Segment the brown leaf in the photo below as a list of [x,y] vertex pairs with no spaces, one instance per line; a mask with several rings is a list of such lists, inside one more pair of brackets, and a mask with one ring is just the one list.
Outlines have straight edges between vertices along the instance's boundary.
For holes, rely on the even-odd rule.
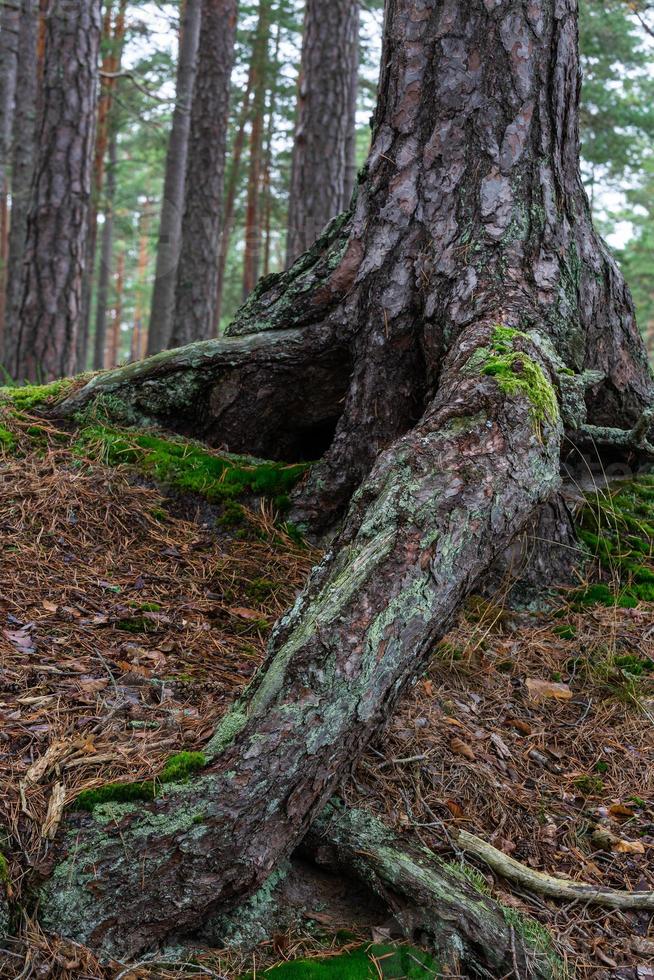
[[547,681],[533,678],[527,678],[526,684],[530,697],[534,700],[550,699],[569,700],[574,696],[568,684]]
[[450,747],[452,751],[464,757],[470,761],[475,761],[476,757],[474,752],[470,746],[459,738],[453,738],[450,742]]
[[463,818],[465,812],[462,806],[457,802],[448,798],[445,802],[448,809],[453,816],[458,819]]
[[532,727],[527,722],[520,719],[514,718],[509,718],[505,721],[507,725],[513,727],[522,734],[527,735],[532,735]]
[[259,620],[264,618],[262,613],[256,610],[244,607],[230,607],[228,610],[230,614],[248,620]]
[[645,846],[640,842],[623,840],[622,838],[613,843],[612,848],[613,852],[628,854],[645,854]]
[[51,602],[45,599],[42,604],[42,605],[45,610],[49,612],[56,613],[59,607],[56,603]]
[[630,818],[635,816],[634,811],[628,807],[622,804],[613,804],[609,809],[609,814],[617,818]]
[[429,697],[433,697],[433,684],[431,680],[425,679],[422,683],[425,694]]

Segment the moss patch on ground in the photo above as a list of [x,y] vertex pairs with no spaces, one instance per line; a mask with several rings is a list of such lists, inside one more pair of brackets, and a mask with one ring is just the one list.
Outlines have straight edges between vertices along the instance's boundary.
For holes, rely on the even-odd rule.
[[633,608],[643,601],[654,602],[654,476],[644,476],[620,484],[615,488],[599,492],[590,499],[580,518],[579,537],[597,563],[601,580],[574,591],[571,598],[575,607],[580,610],[597,605]]
[[[277,980],[366,980],[383,976],[384,980],[423,980],[427,977],[433,978],[443,976],[439,964],[427,953],[419,949],[411,947],[396,947],[388,945],[368,945],[335,957],[323,959],[304,959],[289,962],[266,971],[265,976],[273,977]],[[251,978],[253,974],[248,974],[247,980]]]
[[84,377],[75,379],[66,378],[43,385],[4,386],[0,388],[0,395],[10,401],[19,411],[28,411],[36,407],[55,403],[60,400],[83,381]]
[[133,783],[110,783],[93,790],[86,790],[79,794],[73,805],[73,809],[91,812],[96,806],[111,802],[120,802],[149,801],[156,798],[166,784],[183,782],[206,765],[206,758],[202,752],[180,752],[171,757],[160,774],[156,779]]
[[5,856],[0,852],[0,883],[5,884],[9,882],[10,878],[9,869],[9,865],[7,860]]
[[99,424],[83,428],[76,437],[77,451],[83,455],[94,454],[110,465],[132,465],[159,483],[186,492],[200,495],[209,501],[226,503],[247,495],[265,496],[273,499],[279,510],[285,509],[288,503],[288,494],[306,472],[308,464],[288,464],[213,452],[197,444],[175,439],[167,439],[153,434],[114,429]]

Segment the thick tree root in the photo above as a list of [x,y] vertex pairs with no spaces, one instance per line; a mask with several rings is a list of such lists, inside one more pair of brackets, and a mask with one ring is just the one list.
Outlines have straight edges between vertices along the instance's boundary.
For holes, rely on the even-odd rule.
[[448,865],[428,850],[398,837],[365,811],[343,809],[331,803],[314,823],[303,845],[316,862],[360,879],[390,907],[400,929],[405,936],[435,950],[443,965],[456,974],[493,977],[510,976],[553,977],[556,973],[557,961],[544,930],[532,923],[520,919],[479,890],[479,886],[456,865]]
[[460,831],[456,838],[456,844],[461,850],[482,860],[496,873],[531,892],[561,900],[599,905],[604,907],[623,910],[632,909],[644,909],[654,911],[654,892],[628,892],[556,877],[529,868],[477,837],[465,831]]
[[[272,637],[269,659],[207,746],[208,768],[190,783],[166,787],[166,795],[149,804],[110,804],[76,820],[65,841],[64,859],[40,896],[42,919],[51,928],[108,953],[134,955],[179,930],[191,931],[213,908],[232,907],[254,892],[303,837],[332,794],[343,770],[373,738],[405,686],[420,673],[466,595],[543,502],[558,488],[561,426],[554,385],[537,341],[503,327],[499,332],[494,320],[466,329],[445,365],[438,397],[419,425],[379,458],[370,476],[355,497],[337,545],[313,575],[291,613],[280,621]],[[488,368],[495,346],[520,367],[506,391]]]
[[307,332],[293,330],[256,334],[238,338],[199,342],[177,350],[165,351],[146,360],[95,375],[90,381],[52,409],[51,414],[61,419],[95,407],[115,421],[140,425],[159,425],[234,451],[281,460],[313,459],[321,453],[335,426],[349,378],[348,352],[318,329]]

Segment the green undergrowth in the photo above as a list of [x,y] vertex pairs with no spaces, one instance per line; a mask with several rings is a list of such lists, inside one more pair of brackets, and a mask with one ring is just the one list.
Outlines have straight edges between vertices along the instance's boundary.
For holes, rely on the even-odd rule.
[[641,602],[654,602],[654,476],[644,476],[621,484],[614,489],[598,492],[589,501],[580,518],[579,537],[597,563],[600,580],[573,591],[571,599],[574,608],[581,610],[595,605],[634,608]]
[[97,424],[80,429],[75,441],[76,451],[82,455],[96,455],[109,465],[130,465],[160,483],[183,492],[201,495],[210,502],[230,503],[241,497],[252,495],[270,497],[280,511],[288,507],[288,495],[307,470],[308,463],[290,464],[212,452],[195,443],[143,433],[115,429]]
[[545,422],[555,423],[560,415],[556,393],[541,366],[523,351],[515,348],[516,341],[529,339],[525,333],[502,325],[497,325],[492,332],[490,347],[477,350],[473,356],[475,369],[479,370],[482,375],[493,377],[501,390],[508,396],[522,395],[529,401],[531,419],[538,433]]
[[[443,976],[440,965],[427,953],[417,948],[375,944],[364,946],[338,956],[322,959],[304,959],[292,961],[269,969],[262,975],[279,980],[365,980],[382,977],[386,980],[424,980]],[[249,974],[242,980],[252,980],[254,974]]]
[[202,769],[207,761],[203,753],[197,752],[180,752],[169,758],[163,770],[156,779],[133,783],[110,783],[95,789],[82,791],[73,803],[73,809],[92,812],[96,806],[112,802],[150,801],[156,798],[166,784],[184,782],[194,773]]
[[10,881],[9,865],[7,860],[5,856],[0,852],[0,883],[6,884]]

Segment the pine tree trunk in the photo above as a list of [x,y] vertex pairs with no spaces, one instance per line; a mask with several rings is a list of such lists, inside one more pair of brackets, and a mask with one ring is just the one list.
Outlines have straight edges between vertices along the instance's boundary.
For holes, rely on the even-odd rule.
[[221,231],[225,162],[231,81],[236,33],[237,0],[203,0],[197,71],[193,99],[181,251],[178,269],[175,312],[170,346],[175,347],[197,340],[207,339],[212,335],[216,300],[218,267],[217,262]]
[[249,164],[245,232],[245,246],[243,284],[243,298],[246,300],[255,287],[260,275],[260,265],[262,238],[261,205],[263,146],[263,139],[269,62],[270,0],[259,0],[259,16],[252,55],[253,93],[249,147]]
[[117,260],[115,283],[115,294],[111,325],[109,347],[107,359],[109,368],[115,368],[120,359],[121,351],[121,335],[125,263],[125,253],[121,251]]
[[[626,431],[648,419],[654,388],[627,287],[593,227],[580,178],[577,131],[579,78],[576,0],[388,0],[380,93],[370,156],[353,215],[342,217],[289,272],[261,284],[234,324],[230,340],[203,342],[97,378],[58,409],[66,415],[107,391],[129,408],[182,430],[193,425],[216,441],[252,450],[288,431],[299,437],[280,451],[317,446],[331,412],[341,414],[296,504],[318,527],[346,515],[327,553],[293,608],[274,629],[265,665],[206,746],[209,763],[200,776],[148,804],[117,804],[71,820],[56,873],[42,889],[39,911],[46,926],[109,952],[138,953],[169,936],[194,930],[209,912],[233,906],[256,889],[308,832],[351,763],[385,724],[401,692],[420,674],[464,599],[546,504],[556,503],[564,448],[590,425],[617,426],[616,442],[634,462],[639,448]],[[363,857],[360,828],[346,822],[338,846],[365,874],[389,876],[384,860]],[[500,931],[493,931],[485,968],[526,952],[504,949]],[[321,413],[302,431],[299,410],[320,401]],[[465,928],[447,915],[445,923],[466,950]]]
[[87,247],[87,263],[88,275],[84,278],[82,310],[77,351],[77,372],[83,372],[87,366],[93,289],[96,271],[95,265],[98,223],[98,209],[102,197],[105,179],[107,149],[111,138],[111,129],[115,122],[113,108],[115,93],[122,62],[122,52],[124,43],[127,0],[120,0],[112,31],[112,2],[107,2],[103,28],[105,55],[102,62],[101,93],[98,105],[97,133],[94,153],[93,188]]
[[96,305],[96,314],[93,361],[93,370],[100,370],[106,366],[114,366],[114,363],[107,365],[106,349],[107,343],[107,316],[110,286],[113,264],[114,207],[116,187],[117,135],[114,129],[109,138],[109,156],[105,187],[104,220],[102,228],[101,247]]
[[137,276],[137,289],[131,347],[131,361],[141,360],[145,355],[147,344],[147,331],[145,319],[145,308],[144,297],[146,288],[149,259],[148,249],[149,239],[149,228],[151,216],[149,202],[146,203],[139,222],[139,250]]
[[218,272],[216,288],[216,299],[214,315],[213,336],[217,336],[219,332],[226,265],[234,219],[234,213],[242,154],[245,145],[246,129],[251,110],[251,103],[253,80],[253,71],[251,62],[247,86],[243,98],[242,108],[239,117],[226,186],[223,227],[219,245]]
[[73,4],[65,0],[54,0],[47,10],[43,94],[37,133],[37,155],[26,234],[25,280],[16,334],[16,359],[9,369],[15,378],[44,381],[74,372],[77,338],[80,322],[83,278],[86,272],[86,258],[101,20],[99,0]]
[[154,287],[152,298],[148,343],[148,353],[153,354],[167,347],[172,334],[175,303],[175,290],[180,252],[184,197],[194,84],[202,14],[202,0],[186,0],[181,26],[175,107],[168,147],[161,213]]
[[9,164],[11,153],[13,123],[16,101],[16,84],[21,10],[19,0],[3,4],[0,19],[0,361],[2,357],[3,341],[5,329],[7,248],[9,227],[8,222]]
[[37,96],[40,70],[36,70],[39,26],[39,0],[23,0],[20,25],[17,78],[17,90],[21,93],[15,108],[12,162],[12,201],[7,270],[4,363],[8,366],[16,363],[16,339],[18,332],[18,318],[24,282],[26,233],[31,187],[33,177],[36,153],[36,132]]
[[289,266],[314,243],[327,223],[350,204],[352,178],[351,165],[354,118],[353,104],[356,99],[356,80],[358,69],[358,37],[359,15],[358,0],[333,0],[327,6],[319,0],[308,0],[305,15],[304,34],[298,94],[297,120],[293,156],[288,225],[287,262]]

